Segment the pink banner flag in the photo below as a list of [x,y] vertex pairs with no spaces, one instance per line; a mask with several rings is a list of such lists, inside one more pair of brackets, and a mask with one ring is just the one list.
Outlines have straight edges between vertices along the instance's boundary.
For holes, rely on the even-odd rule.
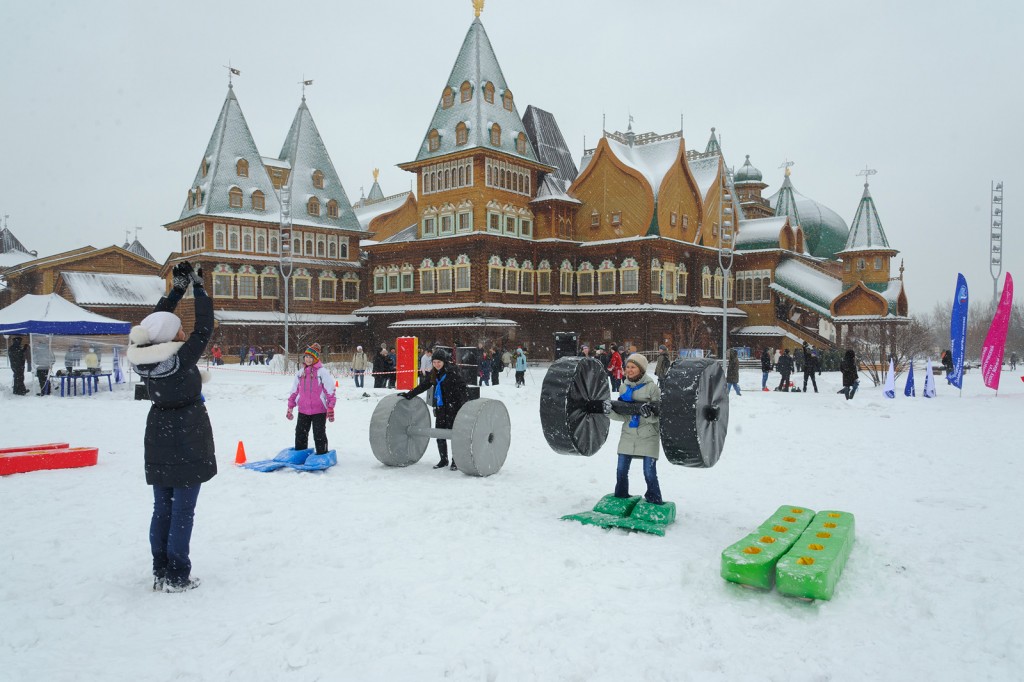
[[1011,275],[1007,273],[1005,279],[1003,291],[993,319],[982,349],[981,365],[985,385],[994,390],[998,391],[999,384],[1004,354],[1006,337],[1010,320],[1013,295],[1013,281]]

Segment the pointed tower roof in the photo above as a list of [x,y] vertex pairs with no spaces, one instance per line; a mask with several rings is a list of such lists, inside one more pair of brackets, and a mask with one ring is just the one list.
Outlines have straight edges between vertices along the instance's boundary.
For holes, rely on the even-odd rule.
[[571,153],[554,117],[551,113],[530,105],[526,110],[523,120],[525,131],[541,162],[555,168],[553,175],[567,187],[579,175]]
[[[470,26],[445,86],[452,89],[451,103],[446,107],[445,97],[441,97],[415,160],[420,161],[474,148],[497,149],[511,156],[537,162],[538,158],[531,142],[527,138],[524,153],[518,153],[516,143],[518,135],[526,131],[513,99],[510,110],[505,108],[504,101],[508,86],[483,25],[478,16]],[[468,126],[466,144],[456,145],[456,127],[461,122]],[[490,130],[495,123],[501,127],[500,145],[491,145]],[[436,130],[439,135],[439,145],[433,151],[430,147],[431,133]],[[468,101],[462,102],[461,85],[468,82],[470,88]],[[493,102],[485,101],[485,89],[489,83],[493,88]]]
[[705,150],[705,154],[712,153],[716,153],[721,154],[721,148],[719,142],[715,133],[715,127],[711,127],[711,135]]
[[13,234],[8,228],[5,227],[0,230],[0,253],[18,252],[32,255]]
[[[294,225],[314,225],[355,230],[362,229],[324,144],[303,97],[292,123],[279,157],[288,162],[291,168],[289,183],[291,190],[291,214]],[[310,198],[316,196],[321,205],[320,216],[309,215],[305,207]],[[338,203],[338,217],[330,217],[326,207],[331,199]],[[318,170],[323,176],[322,188],[314,185],[314,176]]]
[[[231,85],[230,84],[219,116],[191,188],[201,190],[198,201],[186,200],[179,219],[203,214],[210,215],[244,216],[257,220],[279,220],[280,206],[276,192],[252,136]],[[242,207],[230,206],[229,192],[233,186],[242,190]],[[252,194],[258,190],[264,194],[265,210],[253,210]],[[238,175],[238,162],[243,159],[248,163],[247,177]]]
[[373,170],[373,176],[374,180],[369,193],[365,200],[367,203],[376,202],[384,199],[385,197],[378,181],[379,169],[375,168]]
[[776,216],[788,216],[790,219],[790,224],[795,227],[800,225],[800,218],[796,203],[793,186],[790,177],[790,169],[788,166],[785,171],[785,176],[783,184],[775,197],[775,203],[774,207]]
[[130,244],[126,241],[122,248],[134,254],[152,261],[157,262],[155,258],[147,251],[137,238]]
[[870,192],[868,182],[865,181],[863,193],[851,227],[844,251],[861,250],[891,250],[886,237]]

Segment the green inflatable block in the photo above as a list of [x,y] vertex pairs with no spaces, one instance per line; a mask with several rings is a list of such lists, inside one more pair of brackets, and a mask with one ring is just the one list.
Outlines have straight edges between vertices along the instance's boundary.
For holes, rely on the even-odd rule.
[[614,525],[615,522],[630,515],[637,504],[642,498],[638,496],[623,498],[618,498],[613,495],[606,495],[597,503],[592,511],[563,516],[561,520],[573,520],[588,525],[593,525],[606,528]]
[[619,528],[663,536],[668,525],[674,523],[676,516],[676,506],[674,502],[666,502],[662,505],[657,505],[644,501],[639,501],[629,517],[615,519],[610,525]]
[[768,590],[774,585],[776,563],[792,547],[813,518],[814,512],[806,508],[792,505],[784,505],[758,527],[756,531],[722,551],[720,575],[727,581]]
[[828,511],[820,512],[786,555],[779,560],[776,569],[776,587],[781,594],[800,598],[826,600],[831,599],[854,542],[854,516],[847,512]]
[[639,495],[625,498],[618,498],[611,494],[603,497],[595,506],[593,511],[598,513],[607,514],[620,517],[627,517],[633,512],[634,508],[642,499]]

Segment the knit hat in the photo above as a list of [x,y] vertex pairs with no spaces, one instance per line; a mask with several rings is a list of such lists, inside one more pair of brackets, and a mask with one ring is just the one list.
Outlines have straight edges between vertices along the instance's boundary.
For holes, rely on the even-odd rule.
[[136,345],[140,345],[164,343],[174,340],[182,326],[181,320],[171,312],[165,311],[157,311],[144,318],[138,326],[131,331],[130,338]]
[[667,351],[667,347],[664,345],[659,345],[659,351]]
[[440,360],[446,363],[449,361],[449,357],[446,351],[442,348],[438,348],[433,351],[432,356],[432,360]]
[[360,345],[357,346],[357,351],[362,351],[363,349],[364,348]]
[[642,374],[646,374],[648,366],[648,361],[646,357],[638,353],[633,353],[627,357],[626,364],[633,363],[640,369]]
[[304,351],[304,355],[308,355],[314,358],[315,363],[320,361],[320,348],[319,344],[314,343]]

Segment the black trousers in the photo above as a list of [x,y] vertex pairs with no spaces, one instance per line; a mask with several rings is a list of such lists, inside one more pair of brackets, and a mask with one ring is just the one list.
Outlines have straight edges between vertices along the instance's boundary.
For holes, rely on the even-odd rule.
[[36,374],[40,388],[40,395],[50,395],[50,387],[47,383],[49,368],[37,368]]
[[[450,429],[453,427],[456,413],[443,407],[441,408],[435,408],[435,427],[439,429]],[[437,439],[438,451],[442,458],[447,458],[448,454],[447,440],[443,439]]]
[[24,380],[24,364],[20,367],[12,367],[13,379],[13,393],[16,395],[24,395],[28,393],[28,390],[25,385]]
[[790,372],[782,372],[780,381],[779,386],[779,391],[789,391],[790,376]]
[[495,366],[492,370],[491,377],[491,383],[496,386],[499,385],[499,382],[501,371],[499,367]]
[[813,373],[805,373],[803,383],[803,391],[806,392],[808,380],[809,378],[814,387],[814,391],[818,393],[818,388],[816,382],[815,374]]
[[296,426],[295,445],[295,450],[305,450],[308,446],[308,436],[311,425],[313,430],[316,455],[328,452],[328,441],[326,433],[326,413],[314,414],[306,414],[299,412]]

